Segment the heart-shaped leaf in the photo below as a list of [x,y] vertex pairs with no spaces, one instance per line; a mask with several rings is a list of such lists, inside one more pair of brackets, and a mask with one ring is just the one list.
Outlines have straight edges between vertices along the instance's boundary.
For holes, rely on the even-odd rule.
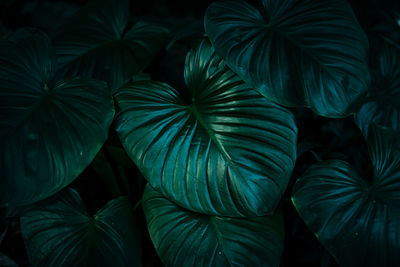
[[27,211],[21,218],[21,230],[26,245],[28,256],[33,266],[63,267],[72,266],[105,266],[109,267],[136,266],[141,266],[141,250],[138,230],[135,226],[132,210],[127,197],[121,197],[110,201],[92,217],[87,212],[78,193],[71,189],[67,189],[54,196],[38,203]]
[[270,216],[250,218],[232,218],[204,215],[183,209],[167,199],[148,185],[143,196],[143,206],[147,221],[150,235],[159,256],[166,266],[265,266],[279,266],[281,256],[283,249],[284,229],[282,213],[278,212]]
[[390,127],[400,132],[400,45],[397,46],[386,39],[381,39],[376,52],[372,54],[373,59],[371,69],[372,79],[372,83],[365,102],[358,113],[355,116],[355,120],[362,131],[366,134],[370,123],[374,123],[383,126]]
[[286,106],[308,106],[319,115],[331,117],[343,117],[353,112],[354,105],[352,105],[369,86],[369,77],[367,60],[368,40],[355,18],[349,4],[344,0],[262,0],[259,9],[241,0],[237,1],[225,0],[211,4],[206,13],[205,20],[205,29],[218,54],[222,56],[228,66],[242,78],[262,94],[273,101]]
[[114,112],[113,102],[109,91],[105,83],[96,80],[76,78],[56,82],[52,78],[54,70],[54,52],[51,46],[51,42],[45,34],[33,29],[23,29],[15,32],[8,41],[0,41],[0,200],[0,206],[4,204],[11,206],[29,204],[49,196],[55,193],[67,185],[80,174],[92,160],[108,136],[108,130],[113,118]]
[[292,200],[297,210],[306,223],[341,266],[398,266],[400,262],[400,244],[399,240],[400,232],[400,139],[399,134],[390,129],[380,128],[372,124],[368,136],[369,151],[374,169],[371,181],[361,178],[352,166],[346,162],[338,160],[332,160],[320,163],[311,167],[297,182],[294,188]]
[[107,81],[113,92],[129,80],[133,75],[138,73],[144,69],[153,59],[156,54],[160,49],[168,36],[168,30],[162,26],[152,23],[148,23],[139,21],[130,28],[129,21],[129,0],[113,1],[109,0],[95,1],[93,0],[63,25],[55,37],[56,50],[59,62],[61,66],[60,72],[67,76],[74,76],[78,75],[92,77]]
[[185,70],[185,78],[188,89],[184,92],[193,103],[187,104],[178,92],[166,84],[150,81],[137,82],[126,87],[115,95],[119,109],[117,117],[117,131],[126,150],[146,178],[154,188],[187,209],[210,214],[235,216],[262,215],[274,210],[285,190],[295,162],[297,129],[291,112],[269,101],[250,88],[225,66],[221,58],[216,55],[209,41],[203,41],[187,55]]

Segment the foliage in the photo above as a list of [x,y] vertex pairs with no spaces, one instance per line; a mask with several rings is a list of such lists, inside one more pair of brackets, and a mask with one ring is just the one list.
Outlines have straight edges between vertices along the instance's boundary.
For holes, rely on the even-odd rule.
[[399,6],[396,1],[317,0],[221,0],[203,3],[204,7],[183,18],[157,16],[163,12],[154,7],[153,18],[140,14],[145,2],[105,0],[82,2],[8,0],[0,4],[0,104],[0,265],[13,266],[273,266],[398,266],[400,262],[400,171],[400,23]]

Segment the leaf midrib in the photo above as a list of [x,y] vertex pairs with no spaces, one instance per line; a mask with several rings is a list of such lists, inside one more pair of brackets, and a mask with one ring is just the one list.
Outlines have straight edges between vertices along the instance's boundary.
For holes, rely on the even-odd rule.
[[220,152],[226,159],[227,160],[229,165],[232,166],[233,161],[229,154],[228,153],[219,141],[215,136],[214,132],[212,131],[203,118],[197,107],[195,103],[193,103],[189,108],[189,109],[200,124],[205,130],[210,138],[213,144],[215,144]]

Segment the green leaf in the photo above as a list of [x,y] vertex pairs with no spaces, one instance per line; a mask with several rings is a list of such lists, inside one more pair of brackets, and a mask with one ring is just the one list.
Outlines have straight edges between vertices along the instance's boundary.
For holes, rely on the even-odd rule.
[[185,69],[185,77],[187,88],[184,93],[193,103],[187,104],[178,92],[166,84],[152,81],[137,82],[122,89],[116,95],[117,104],[119,109],[116,125],[123,146],[149,182],[154,188],[187,209],[209,214],[234,216],[263,215],[274,210],[285,190],[295,162],[297,129],[291,112],[269,101],[250,88],[225,66],[221,58],[217,57],[209,42],[203,41],[187,55]]
[[370,123],[392,128],[399,132],[400,132],[400,46],[396,46],[385,40],[381,40],[379,47],[376,52],[372,54],[373,60],[372,59],[373,64],[371,67],[372,83],[365,102],[358,113],[355,116],[355,120],[363,133],[367,134],[368,127]]
[[157,253],[166,266],[265,266],[279,266],[280,259],[283,251],[284,230],[283,217],[281,211],[269,216],[250,218],[233,218],[203,215],[183,209],[167,199],[147,185],[143,198],[143,206],[148,225],[149,232]]
[[141,266],[141,250],[138,230],[135,226],[133,214],[127,197],[120,197],[110,201],[100,210],[94,216],[90,216],[87,212],[78,193],[71,189],[66,189],[58,194],[35,205],[21,217],[21,229],[29,258],[33,266],[55,266],[59,267],[66,266],[105,266],[109,267],[136,266]]
[[341,266],[398,266],[400,262],[400,245],[399,241],[400,231],[400,139],[399,134],[390,129],[382,128],[372,125],[368,135],[369,152],[374,168],[371,181],[360,177],[352,166],[346,162],[338,160],[331,160],[312,166],[296,183],[293,191],[292,200],[297,210],[308,226],[316,235],[320,241],[335,258]]
[[241,77],[264,96],[282,105],[293,107],[304,106],[309,107],[319,115],[330,117],[343,117],[349,115],[355,107],[354,103],[369,86],[369,77],[367,61],[368,40],[356,20],[349,4],[344,0],[263,0],[259,9],[241,0],[237,1],[224,1],[212,3],[205,14],[205,29],[218,54],[222,56],[228,66]]
[[0,252],[0,266],[5,267],[18,267],[18,265],[10,258],[4,254]]
[[59,63],[61,65],[60,73],[69,77],[78,75],[97,78],[107,81],[113,92],[115,91],[150,64],[158,51],[160,50],[168,36],[168,30],[157,24],[140,21],[129,28],[129,0],[117,1],[104,0],[102,1],[92,1],[62,26],[55,38],[56,49]]
[[114,114],[113,100],[105,83],[96,80],[76,78],[58,81],[53,81],[55,55],[48,37],[42,32],[32,29],[23,29],[15,32],[8,41],[0,42],[0,205],[26,205],[45,198],[57,192],[74,180],[86,167],[93,159],[106,139]]

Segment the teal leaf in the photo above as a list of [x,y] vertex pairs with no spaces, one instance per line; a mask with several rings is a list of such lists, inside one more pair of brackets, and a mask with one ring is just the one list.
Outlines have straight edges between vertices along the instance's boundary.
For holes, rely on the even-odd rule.
[[57,33],[54,40],[60,68],[60,73],[68,77],[77,75],[97,78],[107,81],[113,92],[114,92],[131,79],[133,75],[137,74],[150,64],[157,53],[161,49],[169,34],[167,29],[157,24],[140,21],[129,27],[129,0],[116,1],[104,0],[102,1],[92,1],[64,24]]
[[118,92],[115,96],[119,110],[117,116],[117,130],[124,148],[149,182],[154,188],[187,209],[209,214],[230,216],[263,215],[274,210],[285,190],[295,162],[296,150],[297,129],[291,112],[269,101],[250,88],[225,66],[221,58],[215,55],[214,50],[208,41],[203,41],[186,56],[185,77],[187,88],[184,93],[192,103],[186,103],[180,93],[166,84],[152,81],[143,81],[131,84]]
[[388,40],[381,40],[376,52],[372,54],[373,59],[371,61],[373,62],[371,66],[372,84],[365,101],[360,110],[355,116],[355,120],[363,133],[367,134],[368,126],[372,123],[387,127],[393,128],[400,133],[400,47],[393,44]]
[[264,96],[284,106],[296,107],[303,106],[309,107],[317,114],[329,117],[344,117],[354,112],[360,97],[367,89],[370,81],[367,60],[368,40],[355,18],[350,6],[345,0],[263,0],[258,9],[242,0],[236,1],[226,0],[212,3],[205,14],[205,29],[218,54],[222,56],[228,66],[236,73]]
[[400,244],[399,240],[400,232],[400,139],[399,134],[388,128],[381,128],[372,124],[368,136],[369,152],[373,165],[372,181],[368,180],[364,177],[360,177],[352,166],[346,162],[339,160],[332,160],[320,163],[311,167],[297,182],[293,190],[292,201],[300,215],[311,230],[315,233],[319,240],[334,257],[341,266],[398,266],[400,262]]
[[93,216],[89,215],[78,193],[68,188],[60,193],[33,206],[21,218],[21,229],[30,262],[35,266],[61,267],[74,266],[91,266],[106,267],[141,266],[141,250],[138,230],[135,226],[133,214],[127,197],[121,197],[114,199],[109,202]]
[[284,230],[283,217],[280,211],[270,216],[247,218],[234,218],[204,215],[183,209],[167,199],[147,185],[143,199],[143,206],[148,225],[149,232],[157,253],[166,266],[216,266],[220,267],[227,266],[279,266],[279,264],[283,249]]
[[105,82],[89,79],[76,78],[58,81],[53,80],[55,57],[49,38],[42,32],[32,29],[22,29],[15,32],[8,41],[0,42],[0,205],[8,205],[12,206],[29,204],[47,197],[57,192],[74,180],[93,159],[107,138],[109,127],[113,119],[114,113],[113,101]]

